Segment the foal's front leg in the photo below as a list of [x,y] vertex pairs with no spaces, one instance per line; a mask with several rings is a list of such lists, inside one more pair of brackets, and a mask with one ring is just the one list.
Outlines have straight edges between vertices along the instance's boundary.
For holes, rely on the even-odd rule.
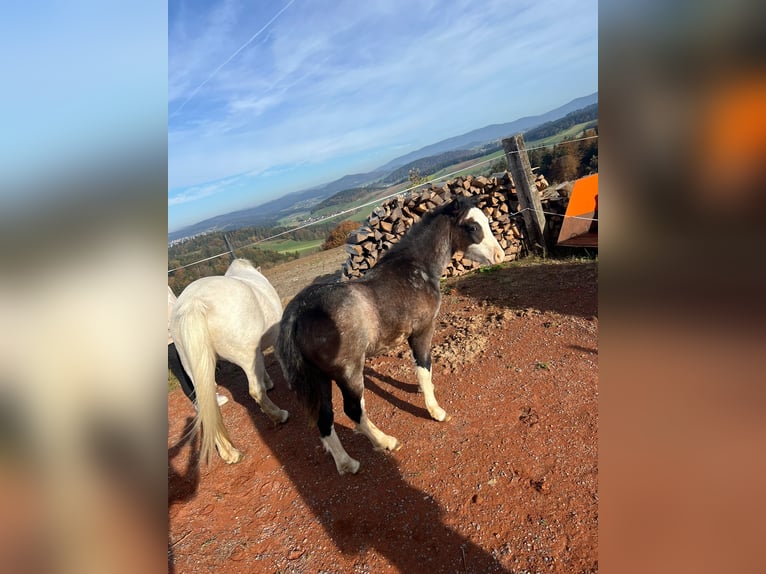
[[449,418],[445,410],[440,407],[434,395],[434,386],[432,382],[431,343],[433,332],[433,326],[426,331],[417,335],[413,334],[408,340],[409,345],[412,351],[415,361],[419,387],[424,395],[427,409],[432,418],[438,421],[445,421]]
[[[347,413],[352,409],[357,412],[353,415],[349,415],[356,424],[355,431],[365,435],[371,442],[376,449],[394,451],[401,449],[401,442],[393,436],[388,435],[379,429],[367,416],[364,398],[364,396],[352,399],[358,406],[351,409],[344,406]],[[348,404],[344,395],[344,405]]]
[[363,394],[364,390],[363,373],[364,363],[362,362],[354,372],[348,374],[348,376],[337,381],[343,397],[344,405],[344,412],[356,423],[355,431],[364,434],[371,442],[376,449],[395,451],[401,447],[399,440],[394,437],[383,432],[368,418]]

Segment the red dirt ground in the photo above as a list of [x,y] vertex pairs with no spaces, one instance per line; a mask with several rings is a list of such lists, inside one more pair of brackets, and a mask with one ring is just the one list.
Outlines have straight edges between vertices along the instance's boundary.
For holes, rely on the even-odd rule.
[[[365,437],[353,433],[335,388],[336,429],[348,453],[362,463],[358,474],[339,477],[331,456],[322,450],[316,429],[307,426],[306,417],[285,384],[278,364],[270,353],[265,360],[275,386],[270,398],[291,413],[287,423],[277,428],[248,396],[245,375],[235,366],[221,362],[218,369],[219,391],[233,398],[221,410],[234,444],[245,454],[240,464],[227,465],[217,456],[209,466],[197,466],[198,439],[185,436],[195,411],[178,388],[168,396],[169,564],[170,572],[273,573],[380,573],[596,572],[598,532],[597,433],[598,372],[597,265],[594,261],[510,263],[445,283],[443,301],[434,341],[434,381],[439,402],[453,418],[444,424],[431,420],[419,395],[411,356],[406,348],[368,360],[365,380],[367,409],[373,423],[402,442],[402,449],[393,454],[375,451]],[[266,273],[285,298],[277,271]]]

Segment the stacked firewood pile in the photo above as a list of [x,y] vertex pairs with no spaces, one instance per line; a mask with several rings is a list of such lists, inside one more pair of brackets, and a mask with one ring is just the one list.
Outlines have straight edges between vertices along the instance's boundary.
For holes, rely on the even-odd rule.
[[[428,211],[458,196],[478,196],[477,207],[481,208],[488,217],[492,231],[506,255],[505,261],[516,260],[529,249],[525,242],[526,233],[523,219],[519,211],[518,199],[510,174],[507,172],[490,177],[478,176],[459,177],[444,184],[440,187],[431,186],[421,191],[393,197],[374,209],[362,226],[350,234],[345,247],[349,257],[343,267],[343,279],[359,277],[376,263],[378,258],[404,235],[406,231]],[[477,263],[457,252],[445,271],[445,276],[456,276],[479,267]],[[543,210],[548,211],[546,203],[566,203],[563,201],[543,201]]]

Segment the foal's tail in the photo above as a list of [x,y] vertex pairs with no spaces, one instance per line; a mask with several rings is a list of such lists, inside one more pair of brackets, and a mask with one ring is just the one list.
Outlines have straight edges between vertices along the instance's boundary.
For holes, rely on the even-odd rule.
[[177,331],[173,336],[184,366],[191,378],[195,388],[198,410],[194,425],[194,430],[200,432],[201,440],[200,460],[209,463],[211,455],[215,452],[216,437],[220,435],[229,440],[217,402],[215,375],[216,357],[207,326],[207,306],[200,300],[192,299],[177,310]]
[[321,401],[319,378],[323,376],[320,370],[305,358],[297,342],[297,313],[294,305],[288,304],[283,315],[275,349],[276,354],[289,388],[295,391],[297,396],[306,408],[310,423],[316,424],[318,418]]

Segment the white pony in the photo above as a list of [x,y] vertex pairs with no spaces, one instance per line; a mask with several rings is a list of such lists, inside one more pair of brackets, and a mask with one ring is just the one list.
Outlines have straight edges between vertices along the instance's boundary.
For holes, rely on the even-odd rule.
[[277,407],[265,393],[274,386],[264,368],[263,350],[276,343],[282,311],[281,301],[275,289],[261,273],[246,259],[237,259],[232,262],[224,276],[203,277],[188,285],[181,294],[171,313],[170,327],[182,364],[193,381],[197,398],[198,410],[194,429],[201,432],[201,444],[200,459],[208,462],[215,445],[223,461],[236,464],[241,458],[241,453],[233,446],[223,423],[216,397],[215,366],[218,356],[243,368],[248,380],[249,393],[272,420],[281,424],[287,420],[288,412]]

